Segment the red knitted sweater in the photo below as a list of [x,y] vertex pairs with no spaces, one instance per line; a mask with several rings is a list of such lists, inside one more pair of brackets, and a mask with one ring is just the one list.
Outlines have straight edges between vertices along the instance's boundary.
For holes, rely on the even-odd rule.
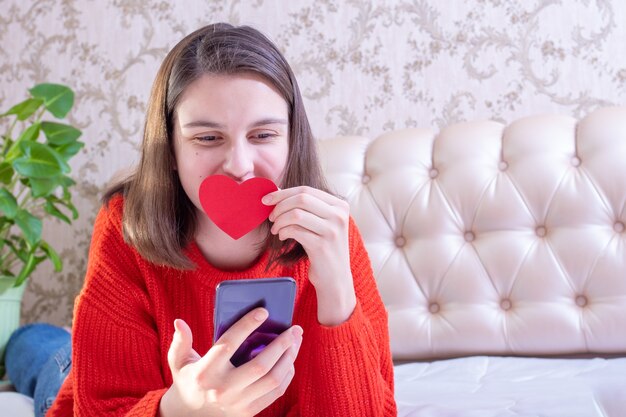
[[349,319],[339,326],[329,327],[318,324],[315,290],[308,280],[309,263],[307,259],[288,267],[275,265],[267,271],[268,253],[263,254],[255,264],[245,270],[227,271],[216,269],[205,260],[195,243],[189,245],[185,253],[198,265],[194,271],[181,271],[148,263],[123,240],[121,226],[123,199],[116,196],[98,215],[95,223],[84,286],[76,301],[74,315],[72,369],[47,416],[158,416],[159,401],[173,380],[167,361],[167,354],[173,335],[173,320],[183,318],[192,328],[194,349],[202,355],[211,347],[213,331],[214,288],[220,281],[244,278],[290,276],[298,283],[294,321],[304,329],[302,346],[295,364],[296,374],[285,394],[262,412],[259,416],[396,416],[396,407],[393,394],[393,370],[389,347],[387,315],[375,284],[368,256],[354,222],[350,223],[350,246],[351,266],[357,298],[357,306]]

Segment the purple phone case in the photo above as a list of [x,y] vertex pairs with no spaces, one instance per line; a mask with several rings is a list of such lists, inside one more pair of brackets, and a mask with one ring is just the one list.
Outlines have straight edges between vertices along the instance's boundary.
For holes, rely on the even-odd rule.
[[214,318],[214,342],[218,340],[227,329],[251,310],[258,307],[265,307],[269,313],[268,319],[255,331],[249,336],[231,358],[233,365],[238,366],[252,359],[282,332],[291,326],[294,307],[296,288],[295,279],[288,277],[279,278],[261,278],[223,281],[217,285],[216,292]]

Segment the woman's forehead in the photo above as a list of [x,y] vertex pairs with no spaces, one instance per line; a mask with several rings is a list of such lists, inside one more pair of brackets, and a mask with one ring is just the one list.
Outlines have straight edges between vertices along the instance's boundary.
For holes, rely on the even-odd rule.
[[240,119],[264,119],[287,120],[289,113],[288,104],[275,88],[262,77],[255,74],[243,73],[245,74],[219,75],[203,75],[188,85],[181,96],[176,109],[180,123],[184,125],[211,115],[215,123],[223,123]]

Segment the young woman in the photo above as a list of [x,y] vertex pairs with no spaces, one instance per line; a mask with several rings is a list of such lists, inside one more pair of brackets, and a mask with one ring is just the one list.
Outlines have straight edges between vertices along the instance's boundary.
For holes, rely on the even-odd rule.
[[[376,288],[369,260],[346,203],[328,192],[319,167],[314,142],[295,77],[277,47],[255,29],[215,23],[186,36],[166,57],[154,82],[148,108],[140,164],[132,176],[109,190],[95,224],[84,286],[76,302],[72,341],[72,368],[47,416],[346,416],[391,416],[396,414],[386,312]],[[234,324],[216,343],[212,344],[215,285],[227,279],[292,276],[298,284],[293,325],[248,363],[234,368],[229,359],[246,338],[267,318],[267,311],[259,307]],[[264,197],[263,203],[275,206],[268,221],[236,241],[219,229],[203,212],[197,192],[206,176],[223,174],[239,182],[255,177],[270,178],[280,189]]]

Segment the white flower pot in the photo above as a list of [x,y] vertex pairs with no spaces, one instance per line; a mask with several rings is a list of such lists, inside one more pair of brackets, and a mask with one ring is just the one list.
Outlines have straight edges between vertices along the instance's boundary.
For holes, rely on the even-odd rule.
[[18,287],[10,287],[0,294],[0,378],[4,373],[4,352],[9,339],[14,330],[16,330],[20,322],[20,313],[23,294],[27,283],[25,282]]

